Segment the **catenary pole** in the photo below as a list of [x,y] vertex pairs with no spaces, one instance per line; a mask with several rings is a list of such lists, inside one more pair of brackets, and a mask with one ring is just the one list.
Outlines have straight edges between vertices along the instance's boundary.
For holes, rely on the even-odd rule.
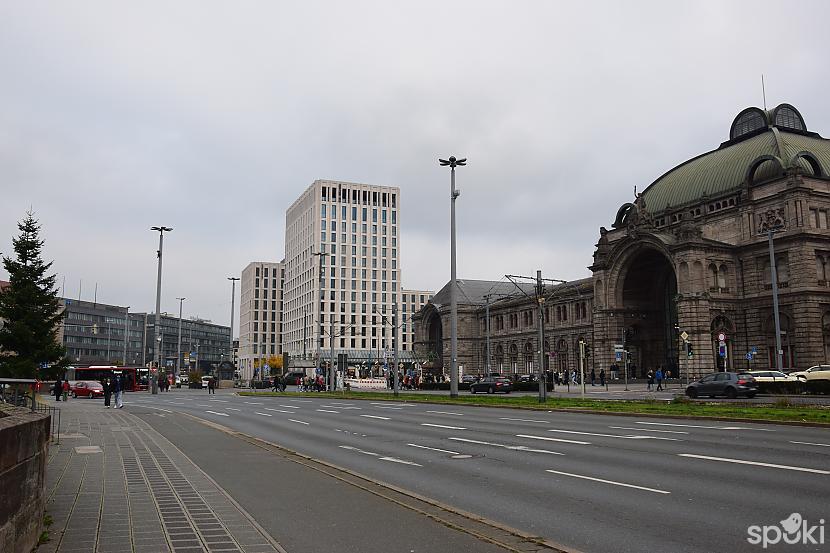
[[176,298],[180,303],[178,327],[177,350],[177,360],[176,360],[174,377],[175,381],[174,384],[178,385],[178,381],[179,375],[181,371],[181,365],[182,355],[181,351],[182,333],[182,324],[183,302],[186,298],[181,296],[180,298]]
[[159,247],[157,253],[158,262],[156,304],[155,313],[155,347],[156,369],[154,374],[151,370],[150,381],[150,390],[152,394],[158,394],[158,372],[161,368],[162,352],[161,317],[160,313],[161,295],[162,273],[163,247],[163,238],[164,232],[169,232],[173,230],[172,228],[163,226],[155,226],[150,229],[159,232]]
[[774,252],[773,235],[775,229],[771,228],[768,231],[769,252],[770,260],[771,284],[773,300],[773,306],[775,323],[776,341],[776,367],[778,371],[782,371],[783,367],[783,354],[781,337],[780,316],[779,311],[778,292],[777,271]]

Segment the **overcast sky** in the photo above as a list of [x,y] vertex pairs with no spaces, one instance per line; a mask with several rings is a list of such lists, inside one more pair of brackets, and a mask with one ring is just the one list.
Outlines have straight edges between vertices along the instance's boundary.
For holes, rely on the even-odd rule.
[[177,296],[185,296],[184,313],[228,324],[231,292],[227,276],[238,275],[249,261],[283,259],[285,209],[317,178],[400,186],[403,286],[438,290],[449,278],[449,171],[438,166],[437,157],[468,157],[469,165],[458,170],[458,277],[499,280],[506,272],[569,279],[586,277],[600,226],[610,226],[617,208],[671,167],[726,141],[732,119],[743,107],[762,105],[761,74],[765,74],[767,105],[790,102],[800,109],[809,129],[830,137],[830,73],[828,69],[830,2],[452,2],[383,2],[31,1],[0,1],[0,252],[8,256],[17,222],[31,206],[42,223],[47,255],[67,296],[91,300],[96,281],[99,302],[132,306],[133,312],[155,308],[157,234],[148,229],[157,224],[175,228],[165,239],[162,311],[178,311]]

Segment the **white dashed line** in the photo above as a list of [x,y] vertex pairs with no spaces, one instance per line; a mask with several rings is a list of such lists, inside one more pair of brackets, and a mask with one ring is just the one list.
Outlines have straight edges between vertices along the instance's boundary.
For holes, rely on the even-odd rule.
[[453,455],[460,455],[460,453],[458,452],[429,447],[416,444],[408,443],[407,445],[412,447],[434,451],[445,453]]
[[542,423],[546,424],[550,424],[550,422],[548,421],[540,420],[526,419],[512,418],[500,417],[499,420],[516,421],[521,422]]
[[466,430],[466,428],[453,426],[425,423],[421,423],[421,426],[433,427],[438,428],[457,430]]
[[672,438],[637,435],[613,435],[609,434],[585,432],[559,429],[547,429],[548,432],[553,432],[571,434],[613,438],[626,439],[647,439],[673,441],[683,441],[676,438]]
[[743,464],[788,470],[820,474],[829,475],[830,471],[817,469],[793,466],[775,464],[751,461],[736,459],[707,456],[692,454],[678,454],[678,456],[690,458]]
[[517,437],[540,440],[574,444],[583,445],[590,445],[590,442],[581,441],[564,439],[547,437],[542,436],[528,435],[520,434],[515,436]]
[[609,426],[610,429],[618,429],[633,430],[643,432],[643,431],[648,432],[662,433],[683,434],[689,434],[689,432],[683,431],[664,430],[654,429],[648,429],[628,427]]
[[818,443],[805,442],[797,441],[790,441],[790,443],[795,444],[810,445],[815,446],[830,447],[830,444]]
[[461,413],[448,412],[440,411],[431,411],[429,410],[425,412],[427,413],[438,414],[447,415],[458,416],[462,416],[465,414]]
[[287,419],[291,422],[297,423],[305,425],[309,425],[310,423],[298,420],[292,419]]
[[512,446],[504,444],[492,443],[484,441],[475,440],[463,438],[457,438],[451,437],[450,440],[489,446],[502,448],[510,450],[538,453],[542,453],[558,455],[565,455],[562,453],[548,450],[536,449],[520,445],[516,446]]
[[283,410],[272,408],[264,408],[265,410],[283,413],[290,414],[294,414],[295,412],[296,411],[291,411]]
[[240,411],[242,411],[238,408],[226,407],[225,409],[227,410]]
[[332,413],[339,414],[339,411],[330,410],[322,409],[316,409],[317,413],[318,412]]
[[273,415],[264,413],[259,412],[255,412],[255,414],[263,416],[271,417]]
[[358,416],[369,418],[385,420],[390,420],[390,418],[388,417],[377,416],[371,415],[362,414]]
[[626,483],[613,481],[602,479],[581,475],[559,471],[548,469],[546,469],[546,472],[557,474],[588,480],[609,484],[631,488],[663,494],[669,494],[672,492],[652,488],[644,487]]
[[230,416],[226,413],[222,413],[209,410],[208,410],[205,412],[221,416]]

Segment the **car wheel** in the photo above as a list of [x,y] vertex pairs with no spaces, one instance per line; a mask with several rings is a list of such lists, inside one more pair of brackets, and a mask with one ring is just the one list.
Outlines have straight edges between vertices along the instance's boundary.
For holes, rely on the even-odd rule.
[[691,387],[686,390],[686,395],[690,398],[695,398],[699,395],[698,394],[696,389]]
[[493,394],[495,391],[493,387],[491,387],[489,388],[487,393],[489,394]]
[[737,396],[737,392],[734,388],[730,387],[725,390],[725,394],[727,398],[731,399],[735,399]]
[[476,391],[472,386],[470,389],[470,393],[475,395]]

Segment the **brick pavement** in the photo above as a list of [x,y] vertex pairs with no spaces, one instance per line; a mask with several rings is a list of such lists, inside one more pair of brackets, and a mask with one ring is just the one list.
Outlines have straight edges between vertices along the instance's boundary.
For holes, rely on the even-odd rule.
[[128,409],[104,409],[99,401],[77,399],[60,404],[62,419],[60,444],[52,444],[47,467],[47,513],[54,521],[50,530],[50,541],[37,549],[37,553],[214,553],[273,553],[285,551],[231,497],[177,448],[147,423],[129,413]]

